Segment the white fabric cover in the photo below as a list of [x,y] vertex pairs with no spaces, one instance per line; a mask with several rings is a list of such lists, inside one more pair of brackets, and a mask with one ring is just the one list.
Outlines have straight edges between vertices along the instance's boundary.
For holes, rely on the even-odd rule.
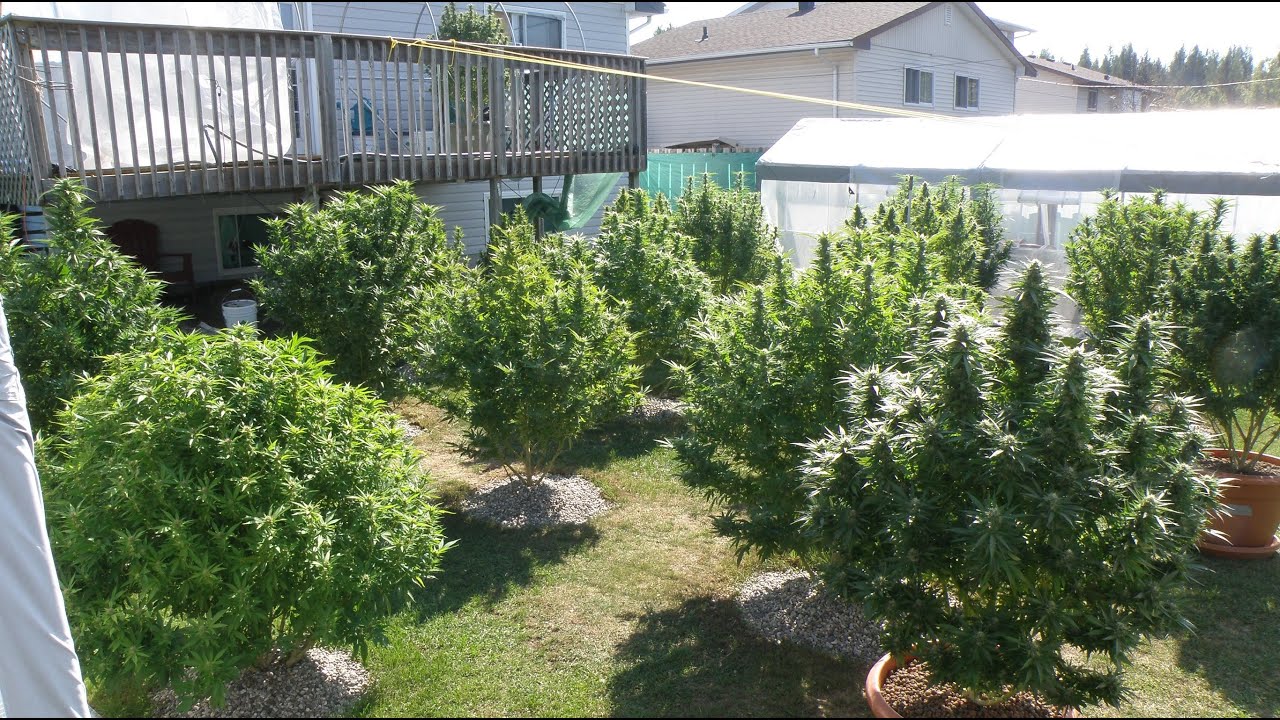
[[10,344],[2,298],[0,298],[0,549],[0,709],[9,717],[90,717],[86,694],[68,625],[45,524],[43,499],[34,460],[34,444],[23,391]]
[[[109,84],[104,74],[102,53],[88,53],[89,76],[86,72],[84,53],[70,52],[64,67],[60,53],[50,53],[49,79],[54,97],[42,98],[50,158],[56,162],[60,143],[63,162],[77,169],[93,169],[94,128],[88,117],[97,116],[97,143],[102,149],[99,169],[115,169],[117,152],[120,168],[163,166],[201,157],[202,143],[211,163],[220,158],[277,155],[277,135],[286,154],[293,146],[287,62],[275,60],[274,79],[270,59],[249,60],[243,69],[237,56],[229,66],[217,55],[211,71],[207,58],[192,61],[188,36],[181,40],[187,54],[176,63],[171,55],[164,58],[166,104],[161,102],[160,57],[150,54],[108,54]],[[208,28],[282,29],[278,2],[175,3],[5,2],[3,13],[26,17]],[[75,103],[82,157],[76,157],[68,107]],[[113,142],[106,106],[112,106],[120,142]],[[138,138],[136,144],[129,141],[127,119],[132,112]],[[146,133],[148,115],[155,135],[154,158]],[[179,114],[178,88],[181,83],[185,114]],[[144,65],[149,103],[142,94]],[[170,146],[166,146],[164,128],[170,127]],[[211,129],[217,115],[221,134]],[[276,117],[286,126],[281,134]],[[250,105],[243,107],[246,89]],[[89,94],[95,111],[90,113]],[[183,124],[187,140],[183,148]],[[121,58],[127,57],[127,72]],[[42,66],[37,52],[36,67]]]

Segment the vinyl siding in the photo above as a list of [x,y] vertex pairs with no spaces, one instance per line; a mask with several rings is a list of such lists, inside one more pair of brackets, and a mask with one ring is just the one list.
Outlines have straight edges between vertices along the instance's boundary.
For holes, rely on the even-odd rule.
[[[871,48],[858,52],[856,72],[858,102],[953,115],[998,115],[1014,113],[1016,77],[1022,73],[1021,67],[995,35],[962,3],[952,3],[953,12],[951,25],[944,24],[945,6],[938,6],[906,22],[871,38]],[[904,101],[904,72],[908,66],[934,72],[933,106],[907,105]],[[956,109],[953,104],[956,74],[979,79],[979,106],[977,110]]]
[[1067,82],[1059,77],[1047,72],[1041,72],[1037,79],[1021,77],[1017,81],[1015,110],[1019,114],[1046,113],[1071,113],[1082,112],[1084,92],[1075,85],[1058,85],[1035,81],[1041,79],[1053,82]]
[[[749,147],[769,147],[804,117],[832,117],[832,109],[827,106],[661,82],[650,79],[648,86],[648,136],[651,149],[691,141],[722,137]],[[824,49],[816,58],[812,50],[737,58],[699,61],[649,66],[649,74],[827,99],[832,98],[832,68],[834,63],[839,73],[841,99],[850,99],[853,89],[850,73],[853,63],[853,48]],[[842,117],[854,114],[843,110]]]
[[[419,3],[401,2],[313,2],[312,7],[313,29],[324,32],[340,32],[384,37],[419,38],[433,36],[436,31],[435,24],[449,4],[444,2]],[[627,52],[627,28],[624,3],[611,2],[583,2],[567,3],[540,2],[523,2],[502,4],[508,12],[517,13],[523,8],[548,10],[565,16],[565,42],[568,49],[621,53]],[[468,3],[459,3],[459,7],[465,9]],[[484,4],[474,3],[477,10]],[[424,12],[424,5],[431,7]]]

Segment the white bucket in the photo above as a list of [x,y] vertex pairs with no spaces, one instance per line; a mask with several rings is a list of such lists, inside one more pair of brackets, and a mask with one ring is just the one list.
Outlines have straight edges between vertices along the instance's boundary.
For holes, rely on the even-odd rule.
[[239,324],[246,323],[257,328],[257,302],[249,299],[236,299],[223,302],[221,307],[226,328]]

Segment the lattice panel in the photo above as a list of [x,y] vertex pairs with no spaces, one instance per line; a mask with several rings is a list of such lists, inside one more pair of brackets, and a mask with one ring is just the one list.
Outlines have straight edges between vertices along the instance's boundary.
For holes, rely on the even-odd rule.
[[633,125],[632,113],[637,111],[635,100],[631,96],[631,82],[626,77],[595,73],[576,73],[567,75],[533,74],[525,83],[523,100],[525,105],[520,114],[527,127],[526,137],[533,138],[540,150],[576,152],[589,151],[595,152],[622,151],[635,142],[631,137]]
[[24,120],[22,88],[15,56],[15,52],[28,52],[16,43],[14,26],[6,23],[0,30],[0,204],[10,204],[20,206],[35,204],[39,194],[31,162],[29,139]]

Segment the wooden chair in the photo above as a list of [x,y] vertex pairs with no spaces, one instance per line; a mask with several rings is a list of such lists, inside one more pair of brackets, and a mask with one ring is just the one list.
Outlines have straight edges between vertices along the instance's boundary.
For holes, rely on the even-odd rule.
[[192,253],[159,253],[158,229],[156,225],[140,219],[125,219],[112,224],[107,230],[106,234],[123,254],[130,256],[145,268],[171,287],[181,285],[186,290],[194,294],[195,288]]

